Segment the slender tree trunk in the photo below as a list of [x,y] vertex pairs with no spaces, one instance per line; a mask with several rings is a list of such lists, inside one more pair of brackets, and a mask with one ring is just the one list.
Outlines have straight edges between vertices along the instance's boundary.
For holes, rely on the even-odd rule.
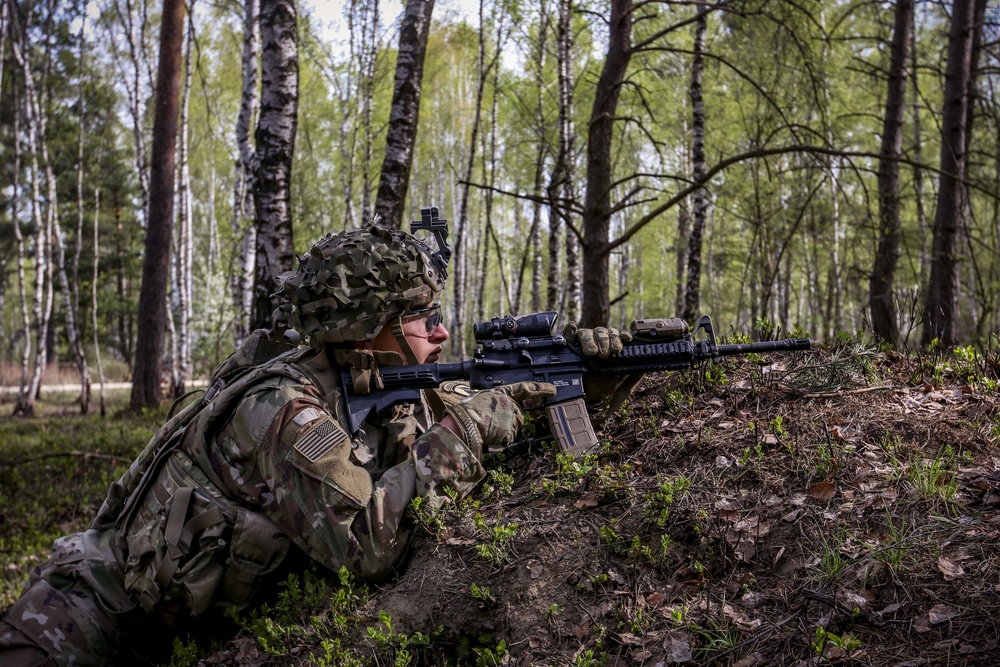
[[[698,5],[691,76],[690,93],[692,105],[692,176],[696,183],[703,180],[706,172],[705,151],[704,147],[705,119],[703,96],[703,84],[705,37],[707,30],[707,8],[704,0],[699,0]],[[693,213],[688,252],[687,279],[683,313],[682,317],[693,324],[697,316],[700,304],[701,255],[708,208],[708,196],[705,188],[701,187],[691,194]]]
[[298,65],[297,14],[294,0],[261,0],[262,71],[261,110],[256,132],[257,166],[254,180],[257,234],[257,264],[254,297],[253,328],[270,328],[272,313],[278,304],[270,295],[276,291],[275,280],[280,274],[293,268],[294,251],[292,231],[290,185],[297,123],[298,99]]
[[340,171],[340,177],[345,214],[344,230],[357,228],[357,223],[353,197],[353,187],[358,123],[354,122],[356,114],[358,96],[355,87],[355,63],[360,61],[357,51],[356,27],[355,23],[358,15],[357,7],[359,0],[351,0],[349,9],[346,11],[348,24],[348,57],[346,69],[346,80],[339,97],[340,113],[340,144],[339,148],[343,167]]
[[[80,312],[79,283],[79,266],[83,242],[84,214],[84,198],[83,194],[85,113],[84,78],[84,61],[86,38],[85,27],[87,3],[85,2],[79,35],[79,56],[78,60],[79,74],[78,91],[79,121],[77,163],[77,223],[72,268],[71,291],[71,302],[67,307],[74,317],[74,321],[81,321]],[[76,342],[72,347],[81,381],[80,405],[82,414],[88,414],[91,394],[91,377],[84,350],[82,324],[79,335],[70,338]]]
[[484,18],[484,1],[480,0],[479,9],[478,76],[474,115],[469,146],[469,150],[465,164],[459,209],[454,253],[455,279],[454,300],[455,304],[454,343],[460,356],[465,356],[465,303],[466,299],[465,288],[465,238],[468,226],[468,207],[471,177],[475,162],[482,111],[482,104],[487,76],[496,59],[487,65],[485,52],[486,42]]
[[[25,98],[23,107],[27,128],[28,145],[31,163],[32,216],[36,231],[35,250],[35,283],[33,305],[34,331],[36,335],[33,368],[24,392],[20,394],[14,408],[14,415],[32,416],[46,360],[46,346],[53,300],[52,211],[56,201],[49,191],[49,207],[44,216],[42,210],[42,187],[39,160],[40,146],[44,146],[45,133],[40,116],[41,107],[34,83],[27,32],[19,27],[16,12],[12,6],[10,13],[13,55],[23,74]],[[51,175],[51,170],[45,170],[47,177]],[[53,183],[49,180],[50,189]]]
[[126,0],[125,12],[123,13],[117,0],[114,5],[121,22],[128,42],[132,71],[131,84],[128,89],[129,107],[132,118],[132,129],[134,141],[136,169],[140,192],[140,211],[143,227],[148,223],[150,189],[149,180],[149,170],[146,159],[145,133],[143,129],[143,121],[145,109],[142,81],[142,62],[145,58],[144,21],[137,35],[133,4],[131,0]]
[[184,78],[181,107],[178,175],[180,186],[177,199],[178,212],[175,257],[177,322],[177,353],[174,370],[173,393],[175,398],[183,396],[191,357],[191,327],[193,294],[192,260],[193,248],[193,223],[189,155],[189,107],[192,77],[191,61],[194,36],[193,11],[194,6],[193,0],[189,7],[187,37],[185,44],[184,65]]
[[[0,90],[2,90],[4,66],[4,55],[6,52],[6,42],[8,31],[9,22],[7,0],[0,0]],[[14,112],[16,116],[16,107]]]
[[915,10],[911,18],[910,36],[911,40],[910,50],[912,66],[910,68],[912,99],[911,105],[912,109],[913,144],[912,154],[914,160],[913,169],[913,181],[917,219],[917,227],[920,246],[919,253],[919,271],[917,277],[917,285],[922,285],[926,283],[927,273],[929,267],[927,223],[924,205],[923,171],[920,165],[923,164],[922,151],[922,138],[920,116],[921,103],[919,86],[915,16]]
[[164,327],[166,320],[167,279],[169,271],[169,253],[174,214],[175,158],[181,78],[181,61],[184,33],[185,6],[183,0],[164,0],[162,20],[153,135],[153,157],[150,178],[150,202],[145,240],[145,253],[138,311],[139,318],[132,391],[130,404],[133,410],[156,407],[162,398],[161,379]]
[[969,108],[973,81],[975,21],[977,0],[955,0],[953,12],[946,65],[940,166],[941,170],[939,191],[934,226],[930,276],[925,295],[921,344],[926,347],[936,340],[944,347],[951,347],[959,341],[958,314],[959,281],[958,273],[959,233],[964,212],[964,182],[967,171],[967,134],[970,130]]
[[375,132],[372,127],[375,81],[375,69],[378,51],[378,32],[380,17],[379,0],[371,0],[371,21],[363,31],[364,38],[361,53],[363,60],[360,73],[363,86],[361,110],[362,144],[362,184],[361,223],[366,226],[372,219],[372,204],[371,200],[372,188],[372,156]]
[[[26,255],[24,239],[21,228],[18,208],[20,191],[21,155],[21,135],[20,120],[24,111],[20,104],[17,82],[15,79],[12,86],[14,100],[13,133],[14,162],[13,167],[13,186],[11,198],[11,219],[16,245],[17,258],[16,262],[22,331],[24,340],[21,358],[21,367],[18,397],[15,409],[15,415],[21,411],[28,392],[28,377],[32,348],[31,325],[27,294],[25,269]],[[0,0],[0,6],[7,8],[7,2]]]
[[618,100],[631,55],[632,0],[611,0],[608,49],[603,68],[595,90],[595,98],[589,122],[587,156],[587,186],[583,213],[584,261],[587,271],[583,281],[583,309],[581,324],[589,327],[606,325],[610,319],[609,282],[609,230],[611,210],[611,151]]
[[386,149],[375,204],[375,214],[381,216],[385,225],[399,230],[402,226],[410,174],[417,135],[423,68],[434,0],[407,0],[400,30],[394,87],[386,139]]
[[238,157],[234,171],[233,212],[233,230],[237,243],[233,253],[235,267],[232,273],[231,289],[235,312],[233,323],[233,343],[237,347],[249,336],[250,319],[253,303],[253,284],[256,266],[256,226],[252,216],[254,210],[252,177],[255,171],[255,150],[250,138],[250,129],[256,121],[259,105],[257,79],[260,30],[259,0],[247,0],[244,21],[244,40],[242,54],[242,84],[241,101],[235,129]]
[[100,251],[99,240],[99,226],[100,194],[99,190],[95,188],[94,197],[93,253],[92,279],[91,286],[92,310],[92,326],[94,351],[100,386],[100,417],[106,416],[105,378],[99,342],[97,285],[98,285]]
[[893,296],[895,270],[899,255],[900,205],[899,178],[899,159],[902,155],[903,139],[903,124],[905,120],[907,72],[911,39],[910,30],[913,24],[914,0],[897,0],[888,84],[887,97],[878,175],[880,234],[870,284],[869,297],[873,332],[878,339],[896,346],[899,342],[899,325]]

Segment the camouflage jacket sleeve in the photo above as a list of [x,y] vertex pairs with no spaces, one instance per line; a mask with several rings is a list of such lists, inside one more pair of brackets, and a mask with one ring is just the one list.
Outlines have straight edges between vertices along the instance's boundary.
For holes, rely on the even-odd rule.
[[404,514],[411,500],[418,495],[427,499],[429,507],[439,507],[448,502],[448,487],[461,497],[469,493],[486,473],[462,440],[440,425],[434,425],[412,442],[408,458],[388,469],[373,483],[371,474],[352,455],[352,440],[319,398],[303,387],[285,383],[281,386],[247,396],[217,438],[218,453],[229,461],[215,469],[242,499],[262,508],[272,521],[313,558],[334,571],[344,564],[357,576],[374,581],[387,575],[404,555],[410,534]]

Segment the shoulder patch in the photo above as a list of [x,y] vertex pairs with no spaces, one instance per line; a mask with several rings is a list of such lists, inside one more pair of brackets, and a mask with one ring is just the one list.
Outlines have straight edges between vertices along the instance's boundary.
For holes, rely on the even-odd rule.
[[347,435],[339,425],[329,418],[319,421],[295,442],[295,449],[313,464],[333,449],[347,440]]
[[373,485],[369,472],[351,461],[352,444],[349,437],[342,427],[330,416],[321,413],[320,418],[312,420],[298,430],[293,442],[290,454],[292,464],[301,471],[331,486],[359,506],[365,506],[372,495]]

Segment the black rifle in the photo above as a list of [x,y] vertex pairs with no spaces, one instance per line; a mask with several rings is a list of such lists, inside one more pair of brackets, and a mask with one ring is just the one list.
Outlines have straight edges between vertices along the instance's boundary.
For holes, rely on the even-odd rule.
[[[727,356],[810,349],[811,341],[805,338],[742,344],[717,344],[711,318],[705,315],[690,334],[683,320],[673,319],[638,320],[632,323],[633,341],[624,345],[622,351],[605,359],[584,355],[579,345],[568,341],[554,330],[558,313],[549,311],[519,316],[509,316],[475,324],[474,329],[477,345],[473,358],[461,362],[400,366],[381,366],[377,372],[382,388],[363,394],[355,393],[350,371],[343,371],[342,377],[350,426],[355,434],[368,417],[398,403],[419,401],[421,389],[436,388],[446,380],[468,380],[472,389],[483,390],[524,381],[547,382],[556,386],[558,394],[546,400],[545,406],[551,429],[564,452],[580,453],[593,448],[597,442],[584,401],[584,374],[615,375],[686,369],[708,360],[716,362]],[[706,340],[694,340],[699,331],[705,331]]]

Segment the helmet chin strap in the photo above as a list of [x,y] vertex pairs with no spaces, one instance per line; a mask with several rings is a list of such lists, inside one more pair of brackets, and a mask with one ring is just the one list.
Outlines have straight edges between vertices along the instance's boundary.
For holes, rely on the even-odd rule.
[[402,329],[402,315],[400,314],[390,321],[391,331],[400,349],[403,353],[408,364],[415,365],[420,363],[410,345]]

